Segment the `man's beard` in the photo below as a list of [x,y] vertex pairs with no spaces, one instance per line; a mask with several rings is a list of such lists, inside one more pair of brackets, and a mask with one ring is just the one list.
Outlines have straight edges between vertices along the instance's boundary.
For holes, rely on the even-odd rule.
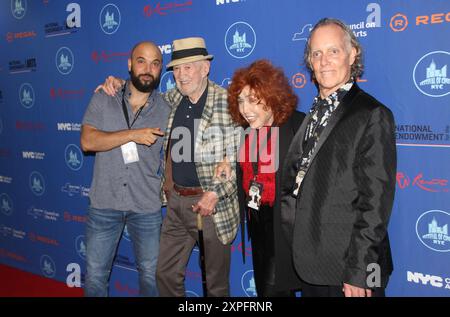
[[[152,75],[148,73],[149,74],[142,74],[137,76],[133,70],[132,68],[130,72],[129,72],[132,84],[139,92],[146,93],[150,93],[155,89],[158,87],[160,80],[160,75],[156,78]],[[151,78],[147,80],[143,80],[139,79],[143,76],[148,76]]]

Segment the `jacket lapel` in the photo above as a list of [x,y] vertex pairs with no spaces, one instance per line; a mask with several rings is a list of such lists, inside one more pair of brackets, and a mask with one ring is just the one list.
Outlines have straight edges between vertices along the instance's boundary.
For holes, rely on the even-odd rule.
[[308,170],[318,153],[330,134],[348,110],[350,105],[354,99],[354,97],[360,90],[358,86],[357,86],[355,82],[349,92],[345,95],[343,99],[339,105],[331,116],[330,120],[325,128],[322,133],[314,151],[311,157],[309,166],[305,173],[307,174]]

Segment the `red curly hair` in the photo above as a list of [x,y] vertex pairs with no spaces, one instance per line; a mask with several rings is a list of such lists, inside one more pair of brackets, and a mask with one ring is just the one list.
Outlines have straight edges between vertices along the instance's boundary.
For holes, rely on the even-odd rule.
[[241,68],[235,71],[230,85],[228,89],[228,99],[229,111],[233,121],[242,126],[248,126],[247,122],[239,112],[238,97],[244,87],[248,85],[258,99],[264,100],[267,107],[272,110],[274,117],[273,125],[278,126],[286,122],[289,117],[297,107],[298,98],[295,94],[289,82],[282,69],[274,66],[267,60],[257,60],[247,67]]

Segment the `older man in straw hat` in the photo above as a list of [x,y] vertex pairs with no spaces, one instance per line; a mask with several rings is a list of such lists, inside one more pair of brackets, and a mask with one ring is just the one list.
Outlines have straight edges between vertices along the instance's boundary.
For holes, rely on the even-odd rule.
[[[226,90],[209,80],[210,62],[214,57],[208,54],[203,38],[192,37],[174,40],[172,58],[166,69],[173,71],[177,87],[165,93],[164,97],[172,107],[165,134],[163,163],[164,172],[161,184],[161,200],[167,204],[167,214],[163,222],[157,271],[157,284],[161,296],[185,296],[184,283],[186,266],[198,237],[196,218],[199,213],[203,220],[203,233],[206,264],[206,280],[208,296],[229,296],[230,246],[236,235],[239,222],[239,215],[235,171],[232,171],[232,177],[226,180],[214,180],[215,165],[226,157],[229,161],[234,161],[239,140],[228,112],[227,95]],[[110,76],[105,83],[96,89],[102,88],[107,94],[113,94],[122,84],[121,80]]]
[[165,98],[173,108],[169,117],[164,146],[164,155],[165,171],[163,179],[163,200],[167,199],[167,214],[163,222],[157,271],[157,282],[161,296],[185,296],[184,286],[185,268],[197,239],[196,213],[202,214],[204,225],[203,232],[205,249],[207,290],[209,296],[229,296],[230,244],[234,240],[239,222],[239,216],[235,178],[224,181],[214,180],[214,167],[226,156],[233,160],[236,150],[237,143],[231,119],[228,113],[227,91],[207,78],[213,56],[208,54],[204,40],[200,38],[186,38],[173,41],[172,61],[166,66],[168,70],[172,69],[177,88],[166,93]]

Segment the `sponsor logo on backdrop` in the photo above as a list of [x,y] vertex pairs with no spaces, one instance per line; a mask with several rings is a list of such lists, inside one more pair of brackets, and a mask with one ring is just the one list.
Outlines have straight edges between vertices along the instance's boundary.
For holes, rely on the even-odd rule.
[[131,286],[127,284],[123,284],[118,280],[117,279],[114,283],[114,287],[116,291],[123,294],[128,294],[126,295],[135,297],[139,296],[139,290],[131,287]]
[[31,241],[37,243],[41,243],[47,245],[51,245],[57,247],[59,246],[59,242],[57,240],[37,234],[33,232],[29,232],[28,236]]
[[303,40],[306,41],[310,35],[310,31],[312,30],[313,26],[312,24],[306,24],[301,28],[300,32],[298,32],[294,33],[292,40],[293,41],[299,41]]
[[14,40],[29,38],[33,38],[37,36],[36,32],[33,29],[32,31],[14,32],[16,33],[10,32],[9,31],[6,35],[6,39],[8,43],[10,43]]
[[2,183],[11,184],[13,179],[13,178],[8,176],[0,175],[0,183]]
[[29,179],[29,185],[30,189],[34,195],[38,196],[42,196],[45,192],[45,180],[41,173],[37,172],[38,171],[34,171],[30,174]]
[[102,9],[100,13],[99,20],[100,26],[102,30],[105,34],[110,35],[114,34],[119,29],[121,21],[121,13],[118,7],[111,3],[106,5],[102,8]]
[[83,235],[81,235],[77,237],[75,241],[75,248],[78,255],[84,260],[86,259],[86,251],[85,236]]
[[[0,248],[0,257],[2,258],[6,258],[19,262],[24,263],[28,262],[25,256],[7,250],[2,248]],[[0,226],[0,231],[1,229],[1,224]]]
[[[429,26],[433,24],[439,24],[446,23],[450,22],[450,12],[445,13],[436,13],[416,16],[415,19],[410,19],[415,22],[411,22],[411,27],[416,27]],[[409,25],[408,17],[402,13],[398,13],[391,17],[390,23],[390,27],[392,31],[397,32],[401,32],[405,30]]]
[[173,13],[186,12],[192,9],[193,0],[189,0],[185,1],[161,1],[156,4],[152,3],[144,6],[143,11],[145,17],[148,18],[155,16],[165,16]]
[[292,76],[291,82],[293,86],[294,87],[298,89],[302,89],[306,84],[307,83],[306,76],[302,73],[298,72]]
[[45,276],[51,278],[55,276],[56,272],[56,266],[54,261],[50,256],[46,255],[42,255],[40,259],[40,266],[41,270],[44,275]]
[[390,28],[395,32],[400,32],[404,31],[407,27],[409,23],[407,18],[406,15],[399,13],[398,13],[392,17],[390,21]]
[[11,156],[11,152],[9,148],[0,148],[0,157],[7,158],[5,157],[9,157]]
[[30,159],[41,160],[45,159],[45,153],[43,152],[25,151],[22,151],[22,158],[25,159]]
[[432,179],[425,177],[422,172],[419,173],[411,179],[406,173],[401,172],[397,172],[396,176],[397,182],[397,187],[402,190],[409,187],[416,187],[424,191],[429,192],[437,193],[442,192],[449,192],[448,179],[440,178],[432,178]]
[[176,87],[176,83],[174,77],[173,78],[173,73],[172,71],[168,71],[163,74],[161,78],[160,83],[159,91],[162,93],[163,93]]
[[241,285],[242,289],[248,298],[249,297],[255,297],[257,296],[255,282],[253,272],[253,270],[248,270],[242,275],[241,280]]
[[13,60],[8,63],[9,66],[9,70],[10,74],[16,74],[36,71],[37,65],[36,58],[32,57],[32,58],[25,59],[24,61],[17,60]]
[[434,131],[432,125],[396,125],[396,141],[402,141],[406,140],[411,141],[424,141],[433,142],[437,141],[439,142],[450,141],[450,126],[447,126],[443,132],[438,132]]
[[245,2],[247,0],[216,0],[216,5],[233,4]]
[[223,79],[221,83],[221,87],[226,88],[228,88],[232,81],[231,82],[231,78],[226,78],[224,79]]
[[377,28],[381,28],[381,6],[377,3],[369,3],[366,7],[366,12],[369,12],[365,20],[360,22],[354,23],[348,25],[350,29],[354,32],[355,36],[359,38],[367,36],[370,29]]
[[85,92],[84,89],[74,90],[69,90],[60,88],[56,88],[52,87],[51,89],[50,87],[50,95],[51,99],[58,99],[56,98],[63,99],[74,99],[81,98],[83,97]]
[[11,11],[13,16],[17,19],[21,19],[26,15],[27,9],[27,0],[11,0]]
[[35,97],[34,89],[30,83],[25,83],[20,86],[19,91],[19,100],[21,104],[24,108],[30,109],[34,105]]
[[87,221],[87,216],[84,216],[72,214],[70,212],[66,211],[64,211],[64,216],[63,216],[65,221],[67,222],[71,222],[86,223]]
[[65,123],[57,123],[57,129],[58,131],[73,132],[77,132],[81,131],[81,123],[67,122]]
[[93,51],[91,54],[91,59],[97,64],[100,62],[106,62],[104,63],[114,62],[117,60],[124,59],[128,59],[130,56],[130,52],[114,52],[100,51],[102,52],[97,51]]
[[172,45],[170,44],[165,44],[161,45],[158,45],[158,47],[163,55],[171,54],[172,52]]
[[446,252],[450,251],[450,238],[448,229],[450,221],[450,213],[444,211],[438,210],[429,210],[431,211],[424,212],[418,219],[416,223],[416,233],[418,238],[424,246],[434,251],[441,252]]
[[80,149],[77,145],[73,144],[68,144],[70,145],[66,146],[65,153],[65,158],[66,164],[71,170],[76,171],[77,171],[82,167],[83,163],[83,155]]
[[30,206],[27,211],[27,215],[36,220],[38,219],[42,219],[50,221],[58,221],[59,219],[60,214],[56,212],[49,211],[41,208],[38,208],[34,206]]
[[65,184],[65,185],[61,187],[61,191],[65,193],[67,193],[67,195],[71,197],[75,196],[88,197],[90,189],[91,188],[80,185],[75,185],[68,183]]
[[70,73],[73,69],[74,65],[74,56],[71,50],[67,47],[62,47],[60,48],[59,48],[56,54],[55,60],[57,69],[61,74],[66,75]]
[[445,51],[433,51],[422,56],[416,64],[413,71],[413,80],[416,87],[420,92],[427,96],[434,97],[442,97],[448,95],[450,92],[450,75],[448,71],[448,65],[450,62],[450,53]]
[[418,272],[407,271],[407,281],[411,283],[438,288],[442,288],[449,289],[450,291],[450,277],[445,277]]
[[9,195],[5,193],[1,193],[3,194],[0,194],[0,209],[3,215],[10,216],[13,212],[14,211],[13,202]]
[[196,292],[189,290],[187,290],[185,291],[186,297],[200,297],[199,294],[196,293]]
[[69,3],[66,8],[66,12],[71,12],[67,16],[65,20],[61,22],[53,22],[45,24],[45,37],[50,37],[68,35],[77,32],[81,27],[81,6],[77,3]]
[[15,126],[17,130],[30,131],[41,131],[46,129],[46,127],[42,122],[22,121],[16,121],[16,125]]
[[225,36],[225,46],[228,53],[235,58],[241,59],[247,57],[252,53],[256,46],[256,33],[251,25],[243,21],[239,21],[232,24],[227,30]]
[[9,238],[22,240],[25,238],[26,234],[27,233],[22,230],[0,224],[0,236],[2,236],[5,238]]

